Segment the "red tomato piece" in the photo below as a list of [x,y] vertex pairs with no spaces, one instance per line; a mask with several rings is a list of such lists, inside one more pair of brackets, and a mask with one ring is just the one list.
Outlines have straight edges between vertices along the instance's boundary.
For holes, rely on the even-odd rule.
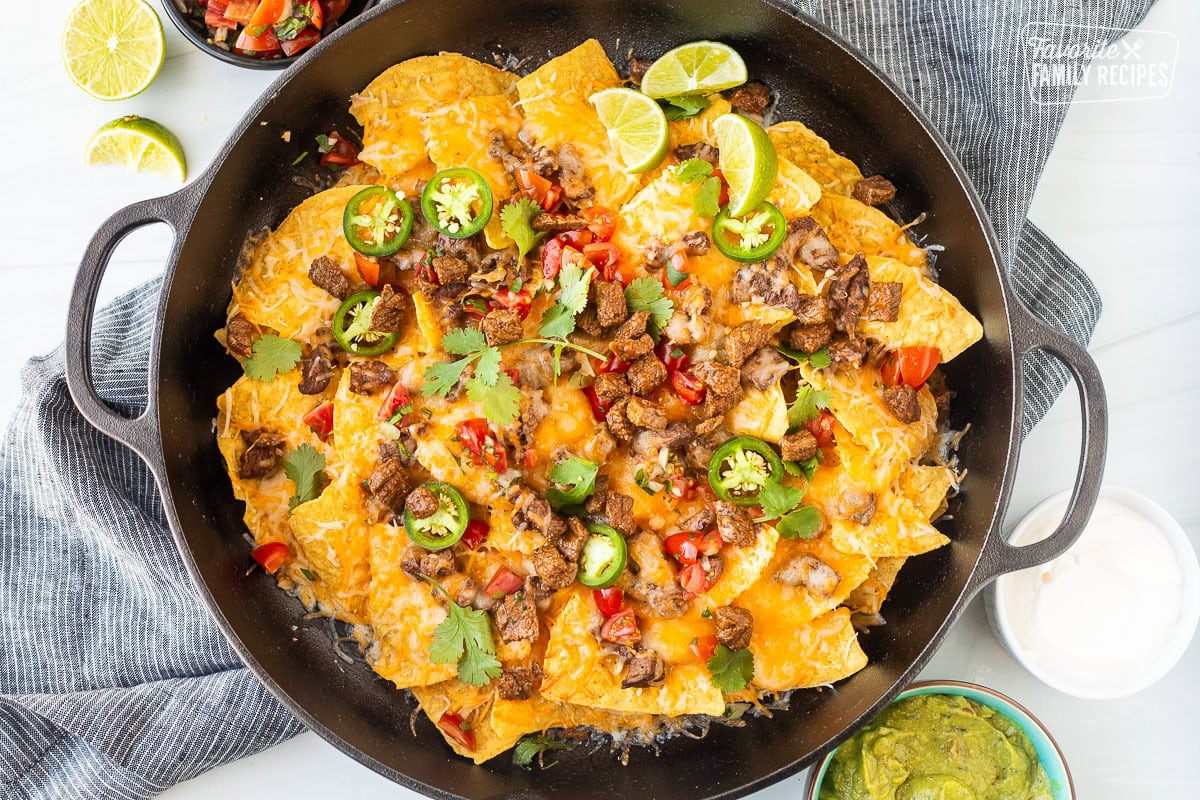
[[688,405],[695,406],[703,404],[706,393],[706,386],[702,381],[686,371],[676,370],[669,375],[672,386],[676,394]]
[[506,566],[501,566],[493,574],[485,588],[485,593],[490,597],[497,599],[520,590],[524,584],[524,579],[519,576]]
[[632,362],[623,360],[612,353],[607,361],[594,367],[597,374],[614,373],[625,373],[630,369]]
[[308,12],[306,15],[313,27],[318,31],[323,30],[324,24],[324,10],[321,3],[315,0],[311,0],[303,6]]
[[673,252],[669,255],[669,262],[671,266],[676,272],[684,274],[684,277],[680,280],[678,284],[672,284],[668,269],[664,269],[661,275],[661,280],[664,290],[683,289],[688,286],[690,279],[687,272],[687,256],[685,250],[680,249]]
[[616,225],[616,214],[610,209],[599,206],[593,206],[582,209],[579,213],[588,222],[588,228],[593,234],[597,242],[607,242],[612,238]]
[[467,296],[461,301],[461,305],[465,313],[470,317],[478,320],[483,318],[491,308],[491,302],[480,295],[476,294]]
[[688,355],[682,350],[664,337],[657,344],[654,351],[656,356],[664,365],[669,373],[686,369],[690,362]]
[[357,268],[364,282],[373,288],[378,288],[380,280],[380,264],[376,259],[354,252],[354,257]]
[[532,303],[532,293],[526,289],[513,293],[509,287],[495,293],[491,302],[492,308],[503,308],[517,311],[519,317],[522,321],[526,319],[530,311]]
[[320,0],[320,4],[323,8],[323,17],[331,23],[338,20],[345,12],[350,4],[351,0]]
[[257,0],[230,0],[224,13],[225,18],[238,23],[249,23],[259,4]]
[[695,596],[704,593],[709,588],[705,569],[700,563],[693,563],[681,570],[678,576],[678,580],[682,588],[691,595]]
[[583,246],[583,251],[585,258],[594,265],[603,276],[606,281],[614,280],[617,274],[616,268],[620,261],[621,254],[617,246],[609,242],[594,242]]
[[334,165],[344,167],[350,167],[359,164],[358,149],[350,142],[333,130],[328,136],[332,143],[331,149],[322,155],[320,166],[327,166]]
[[617,587],[610,587],[603,589],[596,589],[592,591],[593,598],[598,610],[607,618],[613,616],[621,611],[623,606],[623,590]]
[[921,388],[941,361],[940,348],[923,346],[909,346],[890,353],[881,368],[881,377],[886,385],[891,386],[903,383],[916,389]]
[[564,192],[563,187],[555,183],[547,192],[540,204],[545,211],[553,211],[560,203]]
[[293,39],[280,40],[280,46],[285,56],[290,57],[308,48],[320,40],[321,36],[320,31],[310,25],[302,29]]
[[729,189],[727,181],[724,178],[722,171],[718,168],[713,170],[713,175],[721,180],[721,190],[719,196],[718,205],[723,208],[729,201]]
[[826,410],[821,410],[817,417],[805,423],[805,427],[815,438],[819,447],[825,447],[832,444],[834,436],[834,426],[835,418],[833,414]]
[[492,432],[486,419],[482,418],[474,418],[460,422],[455,429],[461,443],[476,462],[485,464],[498,472],[504,472],[507,467],[507,453],[503,446]]
[[561,265],[564,269],[569,266],[573,266],[585,271],[590,265],[581,251],[572,247],[564,245],[561,252]]
[[690,645],[690,650],[701,660],[706,662],[711,658],[715,651],[718,642],[715,636],[711,635],[697,637]]
[[311,428],[322,441],[326,441],[332,432],[334,420],[334,409],[332,401],[326,401],[316,406],[302,418],[302,422]]
[[606,619],[600,630],[600,636],[602,640],[630,646],[639,642],[641,637],[636,617],[633,610],[629,608],[624,608]]
[[257,27],[274,24],[281,21],[288,13],[290,3],[289,0],[261,0],[247,24],[251,27]]
[[474,751],[476,744],[474,733],[460,715],[450,712],[445,712],[436,723],[443,733],[463,748],[469,751]]
[[477,550],[483,543],[490,532],[490,525],[486,521],[480,520],[470,520],[462,537],[461,542],[471,550]]
[[687,565],[695,564],[699,559],[700,552],[698,545],[700,534],[687,531],[681,531],[668,536],[664,542],[666,551],[678,562]]
[[542,274],[546,280],[553,280],[558,274],[561,268],[562,254],[564,245],[561,236],[546,241],[542,247],[541,258]]
[[517,183],[521,192],[544,208],[543,202],[552,187],[552,182],[532,170],[518,169],[516,176]]
[[273,28],[269,27],[258,37],[251,36],[249,32],[253,26],[246,26],[241,32],[235,44],[235,49],[244,53],[260,55],[272,53],[280,49],[280,45]]
[[252,558],[263,567],[267,573],[273,574],[279,569],[290,554],[290,550],[286,544],[279,542],[270,542],[254,548],[251,553]]
[[583,392],[590,402],[594,415],[597,420],[604,421],[611,405],[600,400],[592,386],[588,386],[583,388]]
[[[411,398],[407,389],[401,382],[397,381],[388,392],[377,414],[377,419],[384,421],[390,420],[402,409],[411,404]],[[397,427],[403,427],[411,421],[406,413],[394,423]]]
[[219,27],[234,30],[238,29],[239,23],[231,19],[227,16],[228,4],[219,0],[209,0],[205,7],[205,24],[209,27]]
[[581,250],[587,245],[592,243],[594,239],[593,235],[590,230],[585,229],[577,231],[566,231],[555,237],[565,245]]

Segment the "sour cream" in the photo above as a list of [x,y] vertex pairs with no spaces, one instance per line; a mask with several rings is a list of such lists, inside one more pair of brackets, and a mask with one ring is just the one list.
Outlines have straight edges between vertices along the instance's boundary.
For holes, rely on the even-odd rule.
[[[1001,577],[996,584],[993,610],[1002,637],[1027,668],[1049,685],[1079,697],[1101,698],[1122,696],[1144,689],[1168,671],[1180,657],[1195,629],[1200,603],[1195,555],[1181,529],[1162,509],[1139,496],[1117,490],[1105,490],[1082,536],[1064,555],[1047,564]],[[1011,540],[1014,545],[1031,544],[1047,537],[1062,519],[1066,506],[1065,496],[1043,505],[1020,525]]]

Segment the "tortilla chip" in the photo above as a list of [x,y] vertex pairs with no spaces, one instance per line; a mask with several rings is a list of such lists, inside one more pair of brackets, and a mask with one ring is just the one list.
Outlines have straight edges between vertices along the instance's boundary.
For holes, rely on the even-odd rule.
[[742,399],[726,414],[726,423],[735,434],[753,436],[776,444],[787,432],[788,427],[787,414],[787,406],[781,386],[777,383],[768,390],[760,390],[752,387],[744,389]]
[[949,491],[954,484],[953,471],[947,466],[913,465],[900,474],[899,484],[901,492],[914,503],[919,510],[931,521],[942,511]]
[[492,708],[497,701],[493,685],[474,687],[455,678],[435,685],[415,686],[411,688],[422,709],[435,726],[445,713],[457,713],[470,728],[474,735],[475,746],[472,750],[465,749],[438,727],[448,745],[459,755],[471,759],[477,764],[481,764],[505,752],[514,746],[524,734],[538,730],[538,728],[522,729],[519,725],[503,734],[498,733],[491,723]]
[[[879,614],[891,588],[894,584],[900,570],[906,561],[907,557],[885,557],[879,559],[875,567],[865,581],[853,590],[844,603],[855,615],[875,616]],[[877,624],[879,620],[871,620]]]
[[870,522],[864,526],[848,519],[830,519],[830,536],[837,548],[846,553],[857,553],[872,559],[920,555],[948,544],[950,540],[932,525],[925,514],[909,499],[888,490],[879,497],[876,511]]
[[653,715],[619,713],[548,701],[543,697],[536,695],[527,700],[513,701],[497,698],[492,706],[489,722],[495,734],[501,738],[519,738],[524,735],[543,731],[553,728],[570,728],[582,726],[593,726],[603,730],[613,730],[619,728],[650,728],[655,724]]
[[475,463],[457,440],[456,425],[464,420],[484,417],[478,404],[471,401],[465,395],[457,402],[453,403],[435,398],[426,398],[426,405],[432,412],[429,422],[416,436],[416,459],[431,475],[434,480],[448,483],[459,489],[468,501],[486,507],[499,502],[494,473],[486,464]]
[[717,118],[731,111],[730,103],[721,94],[708,95],[710,106],[694,116],[679,120],[669,122],[670,135],[672,152],[677,147],[703,142],[716,146],[716,137],[713,124]]
[[772,126],[768,130],[768,134],[775,146],[778,154],[794,163],[811,176],[820,186],[825,193],[850,195],[855,183],[864,177],[854,163],[834,151],[829,142],[798,121],[785,121]]
[[[764,690],[777,691],[822,686],[848,677],[867,665],[867,658],[859,644],[847,608],[838,608],[812,620],[803,620],[804,608],[782,606],[771,613],[767,607],[760,608],[761,614],[751,608],[755,620],[750,648],[755,660],[755,672],[752,684]],[[753,592],[748,592],[736,604],[745,607]]]
[[812,209],[811,216],[822,226],[841,255],[844,263],[860,252],[868,256],[888,256],[928,274],[928,265],[925,251],[911,242],[899,225],[881,211],[852,198],[826,192]]
[[899,282],[903,284],[899,318],[893,322],[862,320],[858,328],[863,335],[879,340],[892,349],[907,346],[935,346],[940,349],[943,363],[950,361],[982,338],[982,324],[949,292],[925,276],[923,271],[891,258],[868,255],[867,260],[870,278],[874,282]]
[[657,239],[666,245],[678,241],[689,231],[707,230],[710,226],[695,212],[693,203],[701,183],[685,183],[676,178],[676,168],[670,166],[643,187],[620,209],[619,220],[614,241],[636,261],[641,255],[642,249],[650,239]]
[[[758,581],[739,597],[734,604],[749,609],[754,616],[756,629],[762,616],[769,626],[778,609],[787,607],[786,618],[792,624],[804,624],[837,607],[869,574],[872,566],[870,560],[860,555],[844,553],[836,548],[828,536],[823,535],[812,539],[779,539],[769,564]],[[819,591],[822,587],[811,587],[804,584],[793,586],[779,580],[777,576],[795,560],[808,556],[817,559],[834,570],[840,579],[831,593]]]
[[776,206],[789,220],[808,215],[812,207],[820,200],[822,194],[821,185],[802,169],[782,155],[778,157],[778,169],[776,181],[767,199]]
[[768,524],[758,524],[756,541],[753,545],[746,547],[731,545],[724,547],[721,554],[724,562],[724,570],[720,578],[710,591],[704,595],[704,602],[715,607],[729,605],[759,580],[772,561],[781,541],[776,528]]

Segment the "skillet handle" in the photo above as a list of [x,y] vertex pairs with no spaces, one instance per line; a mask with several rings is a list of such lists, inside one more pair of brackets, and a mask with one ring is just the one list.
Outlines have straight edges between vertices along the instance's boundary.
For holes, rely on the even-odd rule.
[[[65,342],[66,376],[69,392],[77,407],[90,424],[102,433],[128,446],[144,459],[157,475],[161,475],[162,458],[159,433],[155,424],[156,390],[152,379],[149,384],[146,409],[137,418],[128,418],[116,412],[101,399],[94,386],[91,358],[91,336],[98,290],[111,257],[118,244],[132,231],[149,224],[161,222],[171,226],[177,246],[187,215],[188,205],[184,189],[171,195],[138,202],[120,210],[102,224],[90,242],[81,261],[71,296]],[[151,344],[151,365],[158,349],[157,334]]]
[[[1032,352],[1040,350],[1051,354],[1069,369],[1078,388],[1082,419],[1082,443],[1078,469],[1065,516],[1054,532],[1043,541],[1019,547],[1011,545],[1000,535],[993,535],[985,547],[973,584],[976,590],[1002,574],[1043,564],[1061,555],[1077,540],[1087,523],[1098,499],[1104,469],[1108,436],[1108,419],[1106,395],[1098,367],[1086,350],[1063,333],[1040,322],[1018,302],[1016,306],[1013,331],[1021,366]],[[1020,400],[1016,422],[1020,425],[1023,397],[1018,383]]]

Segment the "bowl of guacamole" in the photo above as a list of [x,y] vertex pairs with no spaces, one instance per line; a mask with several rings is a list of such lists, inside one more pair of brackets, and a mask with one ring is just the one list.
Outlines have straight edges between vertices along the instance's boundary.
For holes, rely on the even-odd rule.
[[980,685],[951,681],[914,683],[875,718],[815,766],[809,780],[807,800],[1075,800],[1075,792],[1064,757],[1047,730],[1028,711],[1008,697]]

